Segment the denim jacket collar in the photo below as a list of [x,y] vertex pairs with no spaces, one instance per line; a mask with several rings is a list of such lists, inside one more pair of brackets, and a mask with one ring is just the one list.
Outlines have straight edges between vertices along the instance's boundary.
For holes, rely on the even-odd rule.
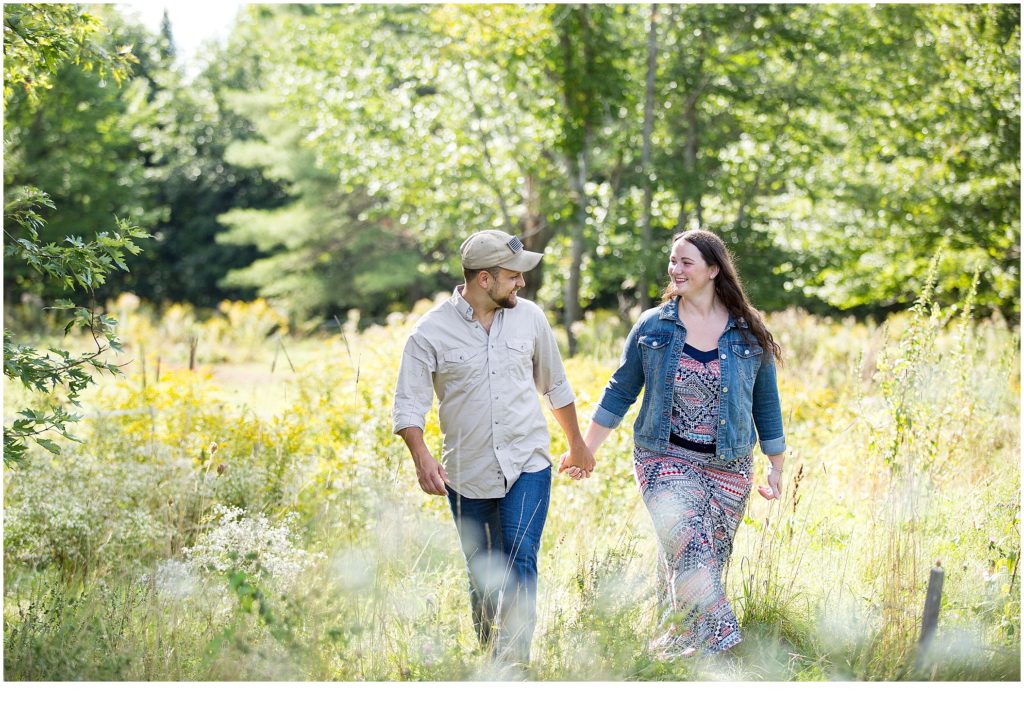
[[[617,426],[642,392],[643,400],[634,427],[634,439],[638,447],[661,453],[669,451],[674,397],[674,380],[687,332],[678,317],[678,299],[673,299],[645,313],[634,326],[627,338],[620,365],[606,387],[592,420],[608,429]],[[748,455],[758,442],[766,455],[780,454],[786,449],[774,362],[768,349],[754,348],[755,341],[742,331],[747,324],[731,315],[718,349],[721,388],[717,426],[715,459],[721,464]]]
[[[678,314],[678,305],[680,297],[676,296],[663,305],[659,315],[662,320],[673,321],[678,325],[685,328]],[[748,324],[746,320],[742,318],[737,319],[730,313],[725,331],[735,327],[744,328],[748,328]]]

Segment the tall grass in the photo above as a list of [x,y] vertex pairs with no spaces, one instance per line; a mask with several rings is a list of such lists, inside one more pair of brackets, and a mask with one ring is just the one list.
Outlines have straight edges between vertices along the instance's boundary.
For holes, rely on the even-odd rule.
[[[31,467],[5,474],[4,662],[6,679],[493,679],[504,674],[477,648],[469,614],[464,565],[445,501],[419,492],[405,446],[390,433],[390,398],[403,340],[428,303],[359,334],[351,321],[327,334],[288,337],[268,306],[231,304],[209,317],[180,307],[156,313],[122,299],[128,354],[134,360],[123,380],[104,383],[88,397],[84,444],[69,444],[60,458],[36,453]],[[630,419],[607,440],[594,478],[578,483],[556,477],[540,560],[539,618],[529,676],[538,679],[1020,679],[1019,332],[999,319],[973,320],[969,306],[943,310],[925,296],[912,311],[879,324],[823,320],[798,311],[774,314],[768,322],[788,354],[780,379],[789,446],[782,499],[766,503],[755,494],[739,529],[726,586],[746,637],[732,655],[672,663],[656,660],[647,650],[657,622],[653,529],[632,479]],[[581,354],[565,363],[585,421],[615,364],[627,326],[601,316],[581,328]],[[927,659],[917,659],[917,638],[929,570],[939,560],[947,575],[938,632]],[[29,399],[8,384],[5,412]],[[188,371],[190,339],[199,335],[198,368]],[[434,415],[428,420],[427,441],[436,451],[440,438]],[[553,454],[564,447],[552,420]],[[756,480],[762,481],[766,460],[758,454]]]

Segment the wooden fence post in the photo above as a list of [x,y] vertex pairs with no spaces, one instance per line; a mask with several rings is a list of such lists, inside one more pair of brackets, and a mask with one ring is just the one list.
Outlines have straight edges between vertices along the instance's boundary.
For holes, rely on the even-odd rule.
[[921,632],[916,659],[916,668],[920,671],[923,667],[926,654],[936,631],[941,602],[942,590],[944,578],[944,572],[941,566],[941,562],[937,561],[935,566],[931,569],[928,587],[923,612]]

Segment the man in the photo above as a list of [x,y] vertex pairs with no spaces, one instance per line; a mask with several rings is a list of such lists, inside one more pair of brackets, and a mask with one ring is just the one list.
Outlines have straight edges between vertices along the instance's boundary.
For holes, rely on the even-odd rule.
[[[418,322],[404,349],[394,398],[393,429],[406,442],[414,461],[420,487],[428,494],[447,496],[467,563],[474,624],[479,640],[504,662],[527,664],[535,620],[537,555],[550,497],[551,476],[550,437],[536,392],[543,393],[571,448],[566,462],[590,473],[595,460],[580,435],[574,401],[551,329],[538,305],[517,296],[525,284],[522,274],[538,265],[543,254],[526,251],[519,239],[496,229],[474,232],[460,247],[465,283],[456,287],[451,298],[432,309]],[[431,454],[423,440],[424,419],[437,393],[443,444],[440,462]]]

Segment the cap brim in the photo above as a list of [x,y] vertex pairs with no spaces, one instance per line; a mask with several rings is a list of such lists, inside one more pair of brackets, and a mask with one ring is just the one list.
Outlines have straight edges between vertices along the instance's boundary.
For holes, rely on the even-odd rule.
[[535,268],[541,261],[543,254],[535,252],[527,251],[523,250],[511,258],[498,264],[501,267],[516,272],[526,272]]

